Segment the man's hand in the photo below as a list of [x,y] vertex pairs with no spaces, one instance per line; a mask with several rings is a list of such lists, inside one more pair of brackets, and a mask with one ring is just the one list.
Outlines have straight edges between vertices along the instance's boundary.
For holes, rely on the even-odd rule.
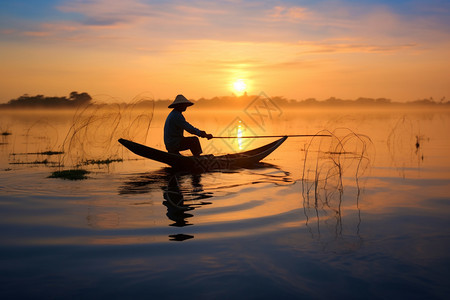
[[208,140],[213,138],[213,135],[212,134],[208,134],[204,131],[201,131],[199,136],[203,138],[207,138]]

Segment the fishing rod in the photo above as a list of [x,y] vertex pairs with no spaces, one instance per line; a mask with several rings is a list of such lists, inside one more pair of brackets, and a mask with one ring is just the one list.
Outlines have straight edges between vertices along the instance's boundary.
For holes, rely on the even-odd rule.
[[305,135],[300,135],[296,134],[294,135],[272,135],[252,136],[213,136],[213,138],[220,139],[227,139],[246,138],[268,138],[287,137],[330,137],[333,135],[325,134]]

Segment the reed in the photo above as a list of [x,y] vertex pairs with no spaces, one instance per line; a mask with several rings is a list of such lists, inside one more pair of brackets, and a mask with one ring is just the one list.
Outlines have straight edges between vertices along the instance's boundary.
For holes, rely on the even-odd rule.
[[[304,156],[302,178],[302,195],[306,225],[309,229],[311,235],[320,239],[324,236],[320,226],[324,225],[332,231],[333,239],[339,238],[343,239],[345,227],[343,220],[343,213],[344,201],[353,201],[358,211],[358,221],[356,226],[357,236],[359,232],[360,216],[359,210],[360,184],[360,178],[370,166],[371,158],[370,151],[373,142],[368,136],[356,133],[349,128],[338,128],[332,131],[326,130],[319,131],[319,135],[327,134],[331,135],[331,139],[319,139],[312,137],[304,147]],[[355,196],[347,195],[345,184],[352,177],[355,181],[356,192]],[[310,223],[314,220],[317,224],[317,228],[313,230]]]
[[139,103],[149,100],[144,97],[138,97],[131,104],[113,105],[107,105],[91,104],[80,109],[74,114],[72,123],[65,137],[60,150],[65,153],[61,158],[61,164],[77,166],[84,165],[108,165],[114,162],[118,162],[123,161],[123,151],[122,146],[116,142],[121,137],[145,142],[148,135],[154,112],[154,108],[144,113],[138,109]]
[[81,165],[108,165],[115,162],[123,162],[123,159],[119,158],[113,159],[115,158],[106,158],[108,159],[98,160],[87,160],[82,162]]
[[49,159],[44,159],[44,160],[26,161],[14,161],[9,163],[9,164],[14,165],[46,165],[48,166],[53,165],[57,165],[57,162],[51,161],[47,160]]
[[[116,142],[122,137],[144,142],[148,135],[154,112],[154,107],[143,111],[141,106],[141,102],[147,102],[152,99],[139,94],[130,104],[99,104],[98,101],[108,102],[112,99],[101,99],[97,97],[96,101],[84,106],[77,107],[73,114],[69,128],[63,135],[59,132],[60,128],[45,118],[39,119],[26,128],[21,136],[25,137],[24,147],[21,153],[10,151],[11,165],[43,165],[51,167],[57,167],[59,172],[66,166],[75,170],[82,166],[95,165],[99,167],[109,167],[112,163],[123,162],[124,151],[122,146]],[[10,131],[0,126],[1,145],[8,144],[6,137],[12,135]],[[10,148],[14,150],[14,145]]]
[[398,119],[392,125],[386,141],[386,145],[390,156],[392,166],[394,167],[404,176],[407,171],[405,168],[406,165],[410,165],[412,162],[416,162],[419,169],[424,160],[427,149],[427,144],[430,140],[429,138],[421,134],[421,124],[416,120],[414,120],[406,116],[403,116]]
[[19,153],[11,153],[10,155],[16,156],[17,155],[43,155],[45,156],[60,155],[65,153],[61,151],[53,151],[49,150],[47,151],[37,152]]

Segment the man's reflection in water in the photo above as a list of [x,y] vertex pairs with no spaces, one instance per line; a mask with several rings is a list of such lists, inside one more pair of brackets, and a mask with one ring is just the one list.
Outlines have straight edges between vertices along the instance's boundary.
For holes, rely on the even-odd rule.
[[[168,215],[171,211],[176,212],[182,212],[194,209],[191,204],[186,204],[183,194],[180,188],[179,177],[175,174],[169,179],[166,187],[165,188],[163,194],[165,201],[162,203],[168,207]],[[196,179],[198,185],[200,185],[200,179]],[[193,177],[199,177],[199,175],[193,175]],[[169,218],[173,220],[170,216]]]
[[[212,203],[205,200],[214,196],[212,192],[205,191],[202,182],[202,176],[212,176],[210,175],[177,172],[170,168],[164,168],[157,171],[133,176],[120,187],[119,194],[139,194],[148,193],[157,194],[162,192],[162,203],[167,209],[166,215],[171,222],[169,226],[175,227],[180,229],[194,224],[189,221],[194,218],[193,209]],[[232,187],[249,185],[253,185],[259,183],[271,183],[281,185],[293,183],[289,173],[282,170],[276,166],[265,163],[261,163],[253,169],[255,178],[256,179],[239,181],[230,185],[220,186],[215,185],[213,190],[223,190]],[[169,236],[170,240],[181,241],[192,238],[194,236],[180,233]],[[207,187],[211,190],[211,186]]]
[[[182,227],[193,225],[188,222],[188,219],[194,216],[186,211],[193,210],[201,205],[211,204],[210,202],[198,201],[204,199],[212,197],[212,193],[208,193],[204,192],[200,174],[190,174],[188,175],[174,174],[168,179],[167,186],[163,190],[163,195],[164,199],[163,203],[167,208],[167,217],[174,222],[169,226]],[[192,238],[195,236],[181,234],[171,235],[170,234],[171,240],[180,241]],[[189,176],[191,177],[191,187],[183,188],[181,184],[184,178]]]
[[[181,228],[182,227],[193,225],[188,219],[193,217],[193,214],[187,212],[203,205],[211,204],[211,202],[206,202],[202,200],[213,197],[212,192],[205,192],[201,183],[202,174],[197,174],[179,173],[175,172],[169,168],[165,168],[156,172],[148,173],[139,175],[124,183],[119,190],[119,194],[139,194],[153,192],[158,190],[163,192],[163,203],[167,208],[167,217],[174,222],[168,225]],[[170,240],[181,241],[193,238],[193,235],[181,234],[169,235]]]
[[[192,217],[192,215],[185,212],[194,209],[202,205],[211,204],[210,202],[198,201],[204,199],[212,197],[212,193],[208,193],[204,192],[200,174],[192,174],[186,175],[174,174],[167,180],[167,186],[163,188],[163,196],[165,200],[163,203],[168,209],[167,216],[176,223],[170,225],[180,227],[189,225],[193,225],[187,223],[186,219]],[[189,176],[191,177],[191,186],[189,187],[182,188],[182,180]],[[184,217],[181,222],[180,217]]]
[[191,225],[193,224],[189,224],[187,219],[192,217],[193,215],[185,212],[187,211],[195,209],[189,205],[184,203],[184,198],[183,194],[180,189],[177,176],[174,176],[169,179],[167,186],[163,190],[163,195],[164,199],[163,203],[167,208],[167,217],[176,223],[173,223],[168,226],[182,227]]

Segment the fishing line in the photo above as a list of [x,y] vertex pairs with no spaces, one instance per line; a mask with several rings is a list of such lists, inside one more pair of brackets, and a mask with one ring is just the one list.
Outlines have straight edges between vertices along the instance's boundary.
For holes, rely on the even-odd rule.
[[325,134],[317,134],[315,135],[273,135],[253,136],[215,136],[212,138],[223,139],[227,139],[246,138],[268,138],[287,137],[330,137],[333,135]]

